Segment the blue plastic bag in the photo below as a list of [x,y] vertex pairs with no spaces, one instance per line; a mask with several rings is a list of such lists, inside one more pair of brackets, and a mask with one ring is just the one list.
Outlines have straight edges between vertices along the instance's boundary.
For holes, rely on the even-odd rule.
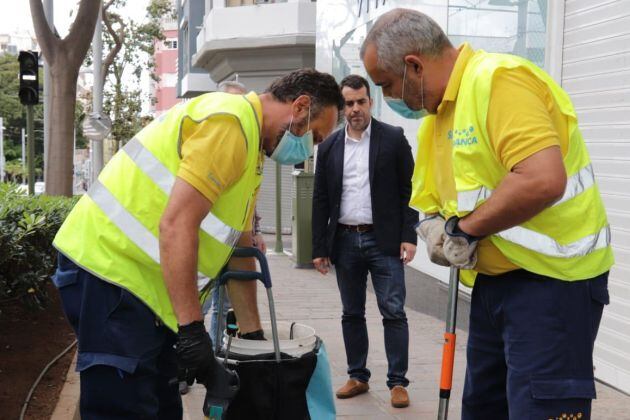
[[336,411],[333,396],[329,359],[323,342],[322,342],[317,353],[317,362],[306,392],[307,403],[310,416],[312,420],[336,420]]

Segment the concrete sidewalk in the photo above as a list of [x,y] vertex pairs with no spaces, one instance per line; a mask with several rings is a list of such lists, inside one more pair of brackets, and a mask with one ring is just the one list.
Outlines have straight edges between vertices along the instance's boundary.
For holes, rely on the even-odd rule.
[[[336,400],[338,419],[389,419],[436,419],[438,403],[438,391],[444,323],[432,317],[407,308],[407,313],[410,331],[409,390],[411,405],[404,409],[396,409],[390,406],[390,396],[386,384],[387,361],[384,349],[382,324],[374,295],[368,292],[366,307],[368,328],[371,341],[368,365],[372,373],[369,393],[347,400]],[[285,256],[268,256],[272,278],[277,317],[279,321],[296,321],[312,326],[324,341],[330,357],[334,389],[340,386],[347,380],[345,354],[340,322],[341,304],[334,273],[323,276],[313,270],[294,269],[291,260]],[[598,399],[593,402],[593,420],[629,418],[630,408],[630,397],[602,384],[597,383]],[[461,398],[465,368],[465,344],[468,336],[465,331],[458,330],[453,390],[449,419],[460,419]],[[204,394],[204,387],[196,386],[184,397],[185,419],[196,420],[202,418],[201,411]],[[262,288],[259,288],[259,306],[262,319],[268,319],[267,300]],[[407,289],[415,286],[407,280]]]

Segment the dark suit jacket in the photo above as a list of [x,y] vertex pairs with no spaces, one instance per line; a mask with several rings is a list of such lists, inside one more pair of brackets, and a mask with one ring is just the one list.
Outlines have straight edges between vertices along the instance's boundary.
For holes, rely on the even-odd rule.
[[[369,176],[371,192],[372,212],[375,235],[380,250],[387,255],[399,256],[401,241],[416,244],[417,238],[414,227],[418,220],[418,213],[408,206],[411,193],[411,180],[414,163],[410,147],[401,128],[382,123],[372,117],[369,157]],[[313,235],[313,258],[328,257],[334,262],[335,258],[334,241],[340,212],[345,142],[345,127],[335,132],[318,147],[313,203],[312,231]]]

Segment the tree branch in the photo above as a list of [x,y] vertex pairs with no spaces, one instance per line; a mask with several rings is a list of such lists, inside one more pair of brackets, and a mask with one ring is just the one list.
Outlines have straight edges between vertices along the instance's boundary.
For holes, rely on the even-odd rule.
[[72,68],[80,66],[83,61],[91,43],[99,14],[99,9],[101,5],[101,0],[80,0],[79,9],[76,17],[70,29],[69,33],[62,42],[68,46],[68,57],[71,61]]
[[[125,37],[125,33],[126,27],[122,19],[117,15],[111,15],[107,13],[104,5],[103,12],[103,20],[108,32],[114,41],[114,47],[109,52],[102,64],[102,82],[104,86],[110,68],[116,57],[122,48]],[[120,27],[117,32],[113,27],[111,20],[115,20],[119,23]],[[109,7],[114,0],[110,0],[109,4],[105,5]]]
[[59,37],[55,35],[51,29],[46,19],[43,5],[41,0],[29,0],[32,18],[37,40],[43,54],[48,64],[52,66],[60,43]]

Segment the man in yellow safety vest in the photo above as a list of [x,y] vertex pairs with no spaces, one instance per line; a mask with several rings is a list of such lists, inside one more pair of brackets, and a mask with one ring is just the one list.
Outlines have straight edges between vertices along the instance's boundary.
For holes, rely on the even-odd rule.
[[[65,312],[79,338],[77,368],[81,378],[81,415],[82,419],[127,418],[182,419],[182,408],[176,378],[208,385],[227,374],[214,357],[212,342],[203,324],[198,279],[214,279],[230,259],[234,246],[252,246],[251,228],[257,192],[261,182],[265,154],[279,164],[292,165],[305,161],[312,153],[314,145],[326,138],[336,125],[343,100],[333,76],[307,69],[293,72],[273,82],[264,93],[239,95],[216,92],[202,95],[174,107],[143,129],[114,156],[69,215],[53,242],[59,253],[59,267],[53,279],[60,292]],[[228,282],[228,291],[238,318],[241,337],[247,339],[263,339],[256,301],[256,284],[251,282]],[[229,262],[233,269],[255,270],[255,261],[249,258]]]
[[384,98],[393,110],[405,118],[424,118],[419,131],[411,205],[426,215],[417,228],[432,262],[464,269],[460,280],[473,287],[467,353],[467,369],[462,408],[462,419],[590,418],[591,401],[595,396],[592,351],[604,305],[608,303],[607,276],[613,262],[609,225],[571,99],[549,75],[527,60],[511,55],[474,51],[467,42],[455,49],[437,23],[419,11],[396,9],[383,15],[371,29],[361,49],[361,58],[374,83],[382,87]]

